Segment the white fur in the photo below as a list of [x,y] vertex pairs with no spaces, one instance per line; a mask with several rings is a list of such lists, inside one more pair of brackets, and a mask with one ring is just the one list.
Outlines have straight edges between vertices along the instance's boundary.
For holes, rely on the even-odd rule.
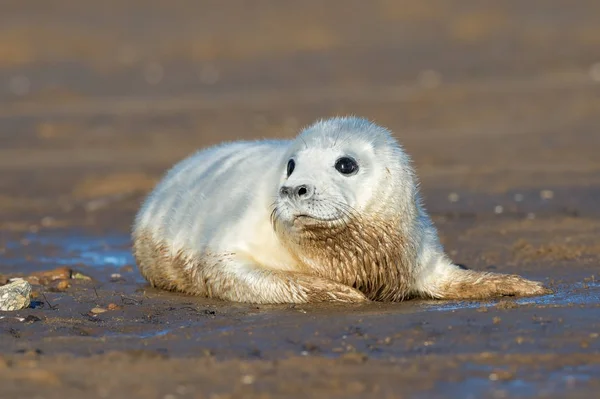
[[[295,140],[242,142],[228,143],[202,150],[176,165],[158,185],[144,203],[136,218],[134,231],[149,231],[157,241],[168,242],[173,253],[180,251],[191,256],[234,254],[237,260],[228,272],[244,277],[248,284],[258,283],[256,275],[249,272],[253,264],[265,269],[285,271],[301,271],[304,267],[283,244],[271,225],[270,214],[274,204],[280,208],[279,221],[290,229],[294,228],[295,215],[304,214],[326,219],[341,218],[341,213],[332,205],[332,200],[341,202],[362,214],[390,218],[400,215],[406,228],[404,232],[415,246],[415,258],[408,262],[413,268],[414,284],[411,294],[438,297],[438,287],[458,270],[444,254],[435,229],[420,202],[417,182],[408,157],[389,131],[364,119],[348,117],[320,121],[305,129]],[[300,203],[283,199],[278,195],[282,185],[296,186],[306,182],[316,187],[314,202]],[[353,176],[343,176],[333,168],[339,156],[351,156],[359,162],[359,172]],[[288,179],[285,166],[292,157],[297,167]]]

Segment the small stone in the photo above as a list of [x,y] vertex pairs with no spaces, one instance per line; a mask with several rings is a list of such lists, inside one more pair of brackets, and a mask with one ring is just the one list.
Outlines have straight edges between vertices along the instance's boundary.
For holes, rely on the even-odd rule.
[[71,278],[72,274],[72,270],[67,267],[58,267],[58,268],[50,270],[41,271],[32,273],[28,276],[24,278],[32,284],[39,285],[46,285],[54,281],[61,280],[67,280]]
[[13,311],[23,309],[29,307],[30,304],[31,284],[22,279],[15,279],[10,283],[0,287],[0,311]]
[[453,192],[448,195],[448,200],[453,203],[458,202],[460,198],[459,194],[454,192]]
[[241,380],[242,383],[246,385],[249,385],[254,383],[255,379],[256,378],[252,375],[244,375]]
[[525,199],[524,198],[523,194],[520,194],[518,193],[514,195],[514,198],[513,196],[515,202],[521,202]]
[[107,311],[108,310],[103,308],[97,307],[90,309],[91,314],[92,313],[95,314],[99,314],[103,313]]
[[75,279],[89,281],[93,280],[90,277],[79,272],[75,272],[74,274],[73,272],[72,278]]
[[514,378],[514,373],[510,371],[504,370],[498,370],[493,372],[489,375],[489,379],[492,381],[505,381],[510,380]]
[[118,310],[122,309],[122,307],[114,303],[110,303],[109,305],[108,303],[107,309],[110,311]]
[[493,324],[499,324],[501,322],[501,318],[499,317],[493,317],[492,322],[493,320]]
[[27,324],[31,324],[35,322],[41,321],[41,318],[38,317],[33,315],[28,315],[27,317],[23,319],[23,322]]
[[525,338],[521,336],[518,336],[515,340],[516,343],[520,345],[521,344],[524,342],[525,342]]
[[56,286],[56,290],[61,292],[66,291],[69,287],[70,289],[70,285],[69,281],[65,280],[61,280]]
[[541,191],[540,192],[540,198],[545,200],[549,200],[553,198],[554,196],[554,192],[551,190],[543,190]]
[[503,206],[499,205],[498,205],[494,208],[494,212],[497,214],[499,214],[503,213]]
[[526,217],[528,220],[532,220],[536,218],[534,217],[536,217],[534,213],[530,212],[531,213],[528,213]]

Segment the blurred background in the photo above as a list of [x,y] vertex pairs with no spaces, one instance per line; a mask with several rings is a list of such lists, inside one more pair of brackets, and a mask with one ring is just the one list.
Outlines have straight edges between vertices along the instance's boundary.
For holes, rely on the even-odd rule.
[[198,148],[226,140],[292,136],[317,118],[348,114],[362,115],[393,130],[414,160],[423,185],[427,204],[434,216],[511,214],[517,217],[533,217],[544,212],[584,215],[596,213],[600,179],[600,2],[592,0],[424,1],[395,0],[351,1],[249,1],[69,0],[43,1],[3,0],[0,15],[0,224],[5,231],[81,225],[127,230],[141,198],[169,166]]

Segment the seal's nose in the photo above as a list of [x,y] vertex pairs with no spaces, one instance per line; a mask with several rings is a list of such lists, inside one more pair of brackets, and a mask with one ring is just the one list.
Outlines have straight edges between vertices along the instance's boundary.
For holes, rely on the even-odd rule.
[[294,187],[285,186],[281,187],[280,192],[280,196],[298,200],[305,200],[310,198],[314,193],[314,186],[306,184],[302,184]]

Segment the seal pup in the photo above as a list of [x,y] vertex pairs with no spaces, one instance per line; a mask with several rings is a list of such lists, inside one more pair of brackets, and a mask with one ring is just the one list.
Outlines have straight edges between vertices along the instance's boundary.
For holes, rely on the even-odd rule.
[[413,297],[448,299],[482,299],[507,295],[533,296],[550,292],[541,284],[513,275],[467,270],[456,265],[445,255],[436,231],[421,202],[417,181],[410,159],[388,130],[362,118],[340,117],[318,121],[305,129],[293,140],[243,141],[223,144],[202,150],[175,165],[149,195],[136,217],[133,229],[134,255],[142,275],[155,287],[237,302],[268,303],[399,301]]

